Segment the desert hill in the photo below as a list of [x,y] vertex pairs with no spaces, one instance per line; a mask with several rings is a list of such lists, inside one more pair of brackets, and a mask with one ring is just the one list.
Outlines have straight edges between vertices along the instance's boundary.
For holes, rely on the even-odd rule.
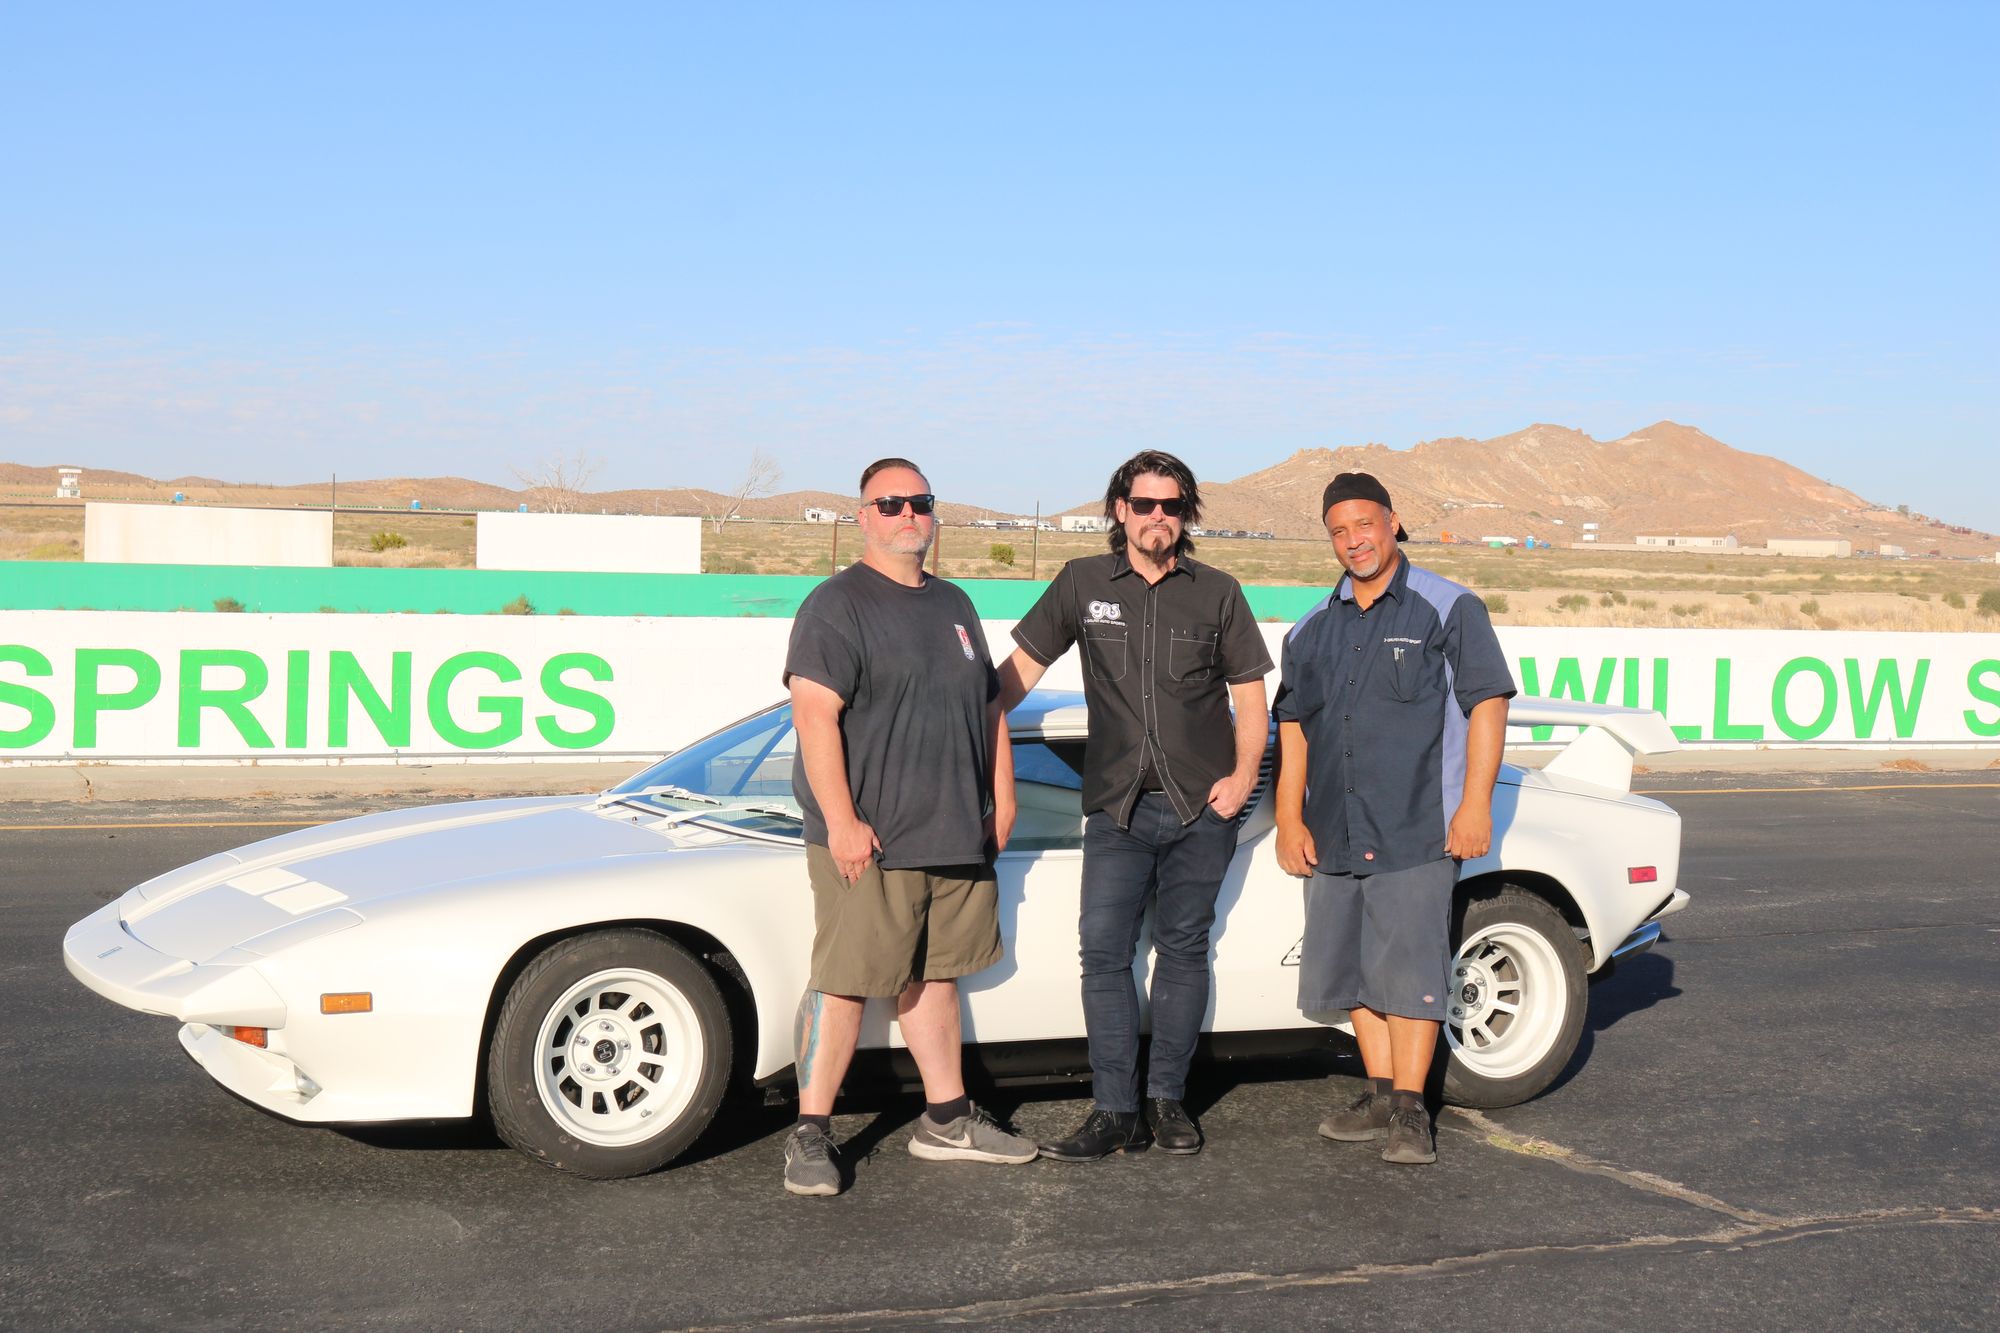
[[[1270,532],[1282,537],[1318,538],[1320,489],[1339,471],[1372,471],[1388,487],[1413,538],[1529,536],[1567,546],[1580,536],[1583,523],[1598,523],[1602,543],[1630,542],[1638,535],[1734,535],[1747,547],[1778,537],[1843,537],[1864,553],[1891,542],[1914,554],[1991,555],[1996,538],[1857,495],[1778,459],[1738,450],[1692,427],[1666,421],[1602,442],[1576,430],[1544,423],[1486,441],[1450,436],[1398,450],[1379,444],[1301,450],[1281,462],[1232,480],[1205,483],[1206,527]],[[195,504],[324,506],[333,492],[328,482],[278,486],[185,477],[161,481],[131,473],[85,469],[85,499],[168,500],[178,491]],[[426,510],[512,509],[523,503],[542,508],[537,493],[455,477],[340,480],[339,504],[401,510],[420,500]],[[702,489],[632,489],[588,493],[578,507],[588,512],[714,515],[727,511],[733,498]],[[852,513],[858,502],[853,495],[801,490],[745,500],[737,511],[746,518],[799,519],[810,506]],[[53,495],[55,467],[0,463],[0,499],[44,498]],[[972,504],[944,502],[939,509],[947,524],[1014,515]],[[1100,503],[1093,497],[1063,512],[1096,513]]]

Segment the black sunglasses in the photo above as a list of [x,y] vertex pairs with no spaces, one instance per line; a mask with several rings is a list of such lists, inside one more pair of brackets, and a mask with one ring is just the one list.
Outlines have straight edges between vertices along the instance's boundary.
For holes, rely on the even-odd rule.
[[1157,506],[1167,517],[1178,518],[1182,517],[1186,507],[1186,502],[1183,498],[1159,499],[1147,497],[1137,497],[1127,496],[1126,503],[1133,512],[1141,516],[1150,516]]
[[871,500],[864,500],[863,505],[873,505],[883,517],[894,517],[901,515],[906,503],[913,514],[920,516],[932,515],[936,501],[935,495],[927,493],[909,496],[887,495]]

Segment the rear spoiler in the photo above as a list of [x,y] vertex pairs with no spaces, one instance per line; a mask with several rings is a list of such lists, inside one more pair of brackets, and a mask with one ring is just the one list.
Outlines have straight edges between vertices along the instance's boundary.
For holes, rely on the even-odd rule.
[[1509,700],[1508,726],[1581,726],[1584,731],[1545,766],[1542,771],[1619,792],[1630,791],[1634,755],[1667,753],[1681,747],[1667,721],[1656,711],[1559,699],[1519,697]]

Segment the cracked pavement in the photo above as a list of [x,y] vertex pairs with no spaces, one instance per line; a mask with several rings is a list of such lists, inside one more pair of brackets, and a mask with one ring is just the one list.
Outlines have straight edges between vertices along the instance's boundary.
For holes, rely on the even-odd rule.
[[[1795,790],[1741,792],[1729,776],[1649,775],[1685,817],[1687,912],[1669,922],[1665,942],[1593,988],[1583,1046],[1555,1088],[1519,1108],[1442,1114],[1436,1167],[1388,1168],[1364,1145],[1328,1145],[1313,1126],[1360,1070],[1343,1045],[1285,1065],[1207,1066],[1189,1097],[1211,1139],[1203,1155],[1005,1168],[922,1164],[903,1151],[915,1100],[879,1092],[844,1102],[835,1133],[857,1149],[855,1188],[836,1200],[793,1200],[777,1185],[784,1110],[737,1106],[682,1166],[644,1180],[590,1184],[561,1177],[459,1125],[341,1133],[278,1122],[224,1095],[178,1053],[169,1022],[128,1013],[85,992],[64,973],[57,946],[68,922],[145,876],[260,835],[260,829],[118,826],[293,817],[292,805],[107,803],[0,836],[0,983],[14,1018],[6,1025],[0,1291],[9,1324],[39,1327],[515,1327],[559,1322],[613,1329],[999,1325],[1061,1329],[1493,1322],[1930,1328],[1987,1321],[2000,1280],[2000,1128],[1990,1074],[2000,1060],[2000,914],[1988,862],[2000,791],[1965,774],[1814,776]],[[1057,1133],[1085,1109],[1078,1085],[1057,1085],[994,1098],[1026,1132]]]

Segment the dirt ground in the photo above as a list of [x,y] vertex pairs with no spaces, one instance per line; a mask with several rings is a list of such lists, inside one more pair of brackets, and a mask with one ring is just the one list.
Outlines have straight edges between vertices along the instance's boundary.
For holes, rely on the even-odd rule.
[[[1811,559],[1678,552],[1621,552],[1581,549],[1524,550],[1414,543],[1407,548],[1412,560],[1471,587],[1487,601],[1497,623],[1519,625],[1958,631],[2000,630],[2000,565],[1953,560]],[[854,526],[747,520],[703,528],[703,567],[708,573],[823,574],[858,557],[861,537]],[[335,515],[334,564],[448,569],[473,566],[475,520],[468,515],[372,511]],[[943,575],[956,579],[1047,579],[1067,559],[1104,550],[1103,535],[946,527],[939,529],[938,561]],[[1251,584],[1330,586],[1340,574],[1327,542],[1210,537],[1198,542],[1199,556]],[[81,560],[84,517],[81,506],[0,506],[0,560]]]

